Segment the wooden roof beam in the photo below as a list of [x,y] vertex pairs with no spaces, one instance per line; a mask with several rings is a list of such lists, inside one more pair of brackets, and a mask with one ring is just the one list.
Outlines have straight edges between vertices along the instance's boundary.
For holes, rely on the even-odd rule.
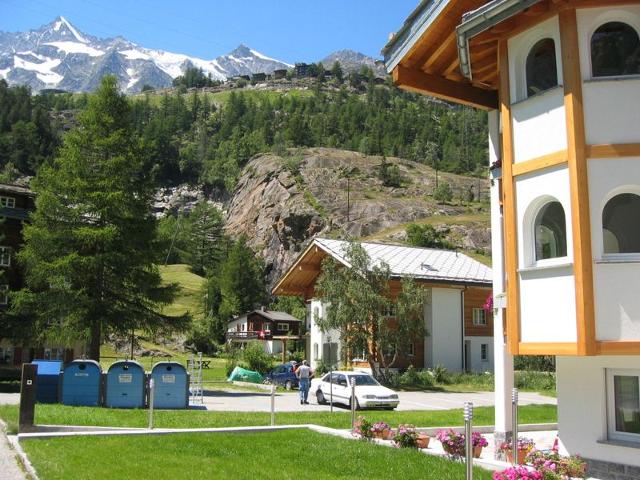
[[393,79],[395,84],[404,89],[434,96],[445,100],[468,105],[486,110],[498,109],[498,97],[497,92],[478,88],[468,84],[460,84],[416,69],[412,69],[399,65],[393,70]]

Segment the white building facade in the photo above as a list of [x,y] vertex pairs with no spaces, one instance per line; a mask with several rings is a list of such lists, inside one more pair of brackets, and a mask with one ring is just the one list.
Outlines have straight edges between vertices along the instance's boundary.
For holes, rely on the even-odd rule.
[[508,395],[513,381],[511,355],[556,355],[559,435],[564,451],[590,459],[590,474],[601,479],[640,478],[640,296],[637,292],[640,285],[640,1],[590,0],[568,2],[549,0],[511,0],[477,1],[435,0],[422,3],[384,50],[386,64],[398,86],[487,110],[489,121],[489,151],[492,168],[492,223],[494,266],[496,397],[496,432],[509,436]]

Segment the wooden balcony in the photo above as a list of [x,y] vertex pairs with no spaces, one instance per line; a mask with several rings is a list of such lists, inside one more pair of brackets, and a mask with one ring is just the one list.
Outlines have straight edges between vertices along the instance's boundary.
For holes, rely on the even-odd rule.
[[272,340],[272,335],[270,331],[228,331],[226,334],[227,341],[235,341],[258,340]]

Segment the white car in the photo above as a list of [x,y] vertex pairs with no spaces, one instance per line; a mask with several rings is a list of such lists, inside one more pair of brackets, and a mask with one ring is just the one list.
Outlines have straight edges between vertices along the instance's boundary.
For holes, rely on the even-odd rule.
[[315,395],[319,404],[324,404],[329,403],[331,396],[331,385],[333,388],[333,402],[351,406],[351,379],[355,378],[356,385],[355,387],[356,409],[365,408],[382,408],[391,410],[397,407],[399,403],[399,396],[392,390],[383,386],[369,374],[355,371],[335,371],[330,374],[329,373],[320,378],[313,379],[310,386],[310,393]]

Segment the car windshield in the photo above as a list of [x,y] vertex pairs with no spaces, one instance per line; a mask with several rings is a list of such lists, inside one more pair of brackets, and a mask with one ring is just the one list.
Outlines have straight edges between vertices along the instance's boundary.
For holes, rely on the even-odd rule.
[[356,382],[356,386],[376,386],[380,384],[371,376],[369,375],[354,375],[350,378],[355,378]]

